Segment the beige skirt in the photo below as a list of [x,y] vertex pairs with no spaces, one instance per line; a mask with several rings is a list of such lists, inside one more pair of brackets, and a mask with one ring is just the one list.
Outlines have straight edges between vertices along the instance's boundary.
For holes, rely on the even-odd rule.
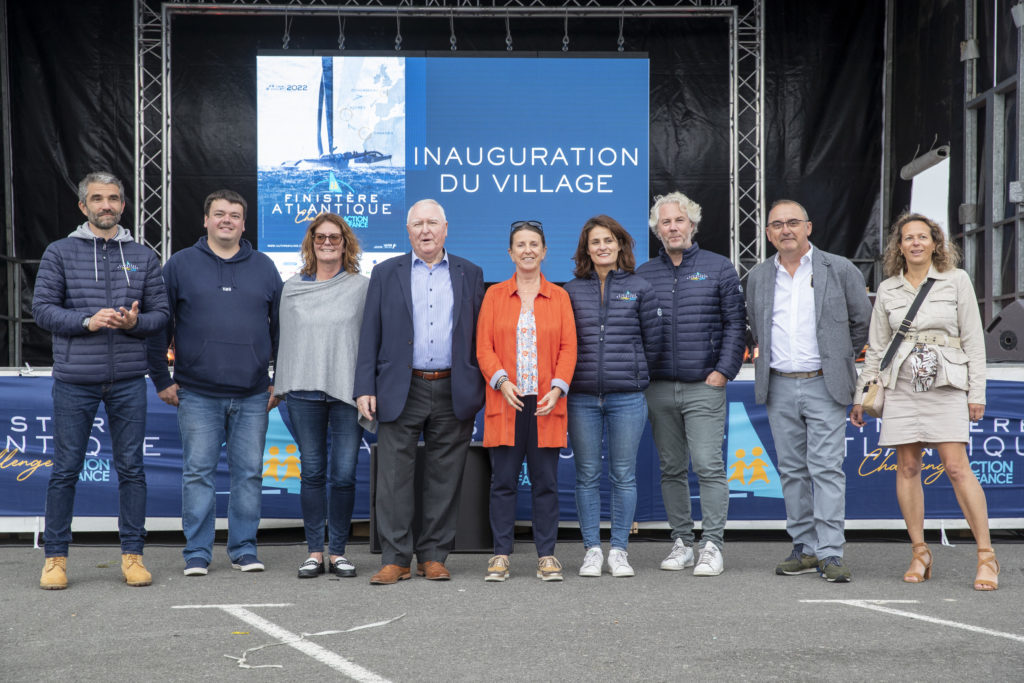
[[886,389],[881,428],[878,444],[887,447],[920,442],[928,444],[951,442],[967,443],[969,436],[969,415],[966,392],[949,386],[935,387],[925,392],[914,392],[909,362],[904,362],[900,369],[895,389]]

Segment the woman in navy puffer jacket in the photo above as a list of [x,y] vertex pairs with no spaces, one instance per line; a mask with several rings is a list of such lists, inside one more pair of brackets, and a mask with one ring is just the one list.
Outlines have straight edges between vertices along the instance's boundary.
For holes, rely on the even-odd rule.
[[576,504],[586,552],[579,576],[600,577],[604,560],[600,542],[602,444],[606,427],[611,493],[611,547],[608,558],[608,570],[615,578],[635,575],[627,557],[628,536],[636,506],[635,466],[638,446],[648,417],[644,390],[649,384],[649,364],[655,357],[662,335],[661,312],[653,286],[634,273],[633,238],[612,217],[601,215],[588,220],[582,230],[575,256],[575,278],[565,286],[572,302],[578,338],[577,365],[568,396],[568,429],[576,467]]

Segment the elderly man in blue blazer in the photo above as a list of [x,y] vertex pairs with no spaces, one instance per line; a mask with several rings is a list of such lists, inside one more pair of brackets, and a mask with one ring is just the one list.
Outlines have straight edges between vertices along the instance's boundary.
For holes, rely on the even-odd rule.
[[813,227],[805,209],[795,201],[783,199],[772,204],[766,234],[779,253],[750,271],[747,286],[748,321],[760,351],[755,361],[755,395],[757,403],[766,403],[787,514],[787,529],[795,544],[791,555],[776,567],[776,574],[793,575],[816,571],[829,582],[849,582],[852,575],[843,560],[845,513],[845,475],[844,471],[846,408],[852,401],[856,377],[855,358],[866,342],[871,310],[862,274],[848,259],[813,248],[808,240]]
[[[484,402],[484,381],[475,356],[476,321],[484,294],[483,270],[469,261],[448,253],[444,248],[448,225],[442,206],[431,198],[417,201],[408,212],[407,227],[413,252],[378,263],[371,272],[360,337],[354,391],[359,411],[365,419],[379,421],[378,436],[375,521],[382,548],[382,569],[370,579],[372,584],[385,585],[409,578],[412,556],[417,555],[418,573],[432,580],[446,580],[451,577],[444,563],[454,541],[458,508],[458,493],[475,417]],[[418,439],[422,431],[426,447],[422,481],[421,518],[413,534],[416,509],[415,475]]]

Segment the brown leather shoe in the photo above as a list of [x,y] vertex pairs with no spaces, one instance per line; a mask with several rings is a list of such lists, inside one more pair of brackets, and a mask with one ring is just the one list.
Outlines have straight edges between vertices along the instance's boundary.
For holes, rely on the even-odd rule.
[[428,580],[441,580],[445,581],[451,578],[450,573],[442,562],[432,561],[417,564],[417,575],[423,576]]
[[411,575],[409,567],[401,567],[395,564],[389,564],[381,567],[379,571],[371,577],[370,582],[373,585],[388,585],[397,583],[399,581],[409,579]]

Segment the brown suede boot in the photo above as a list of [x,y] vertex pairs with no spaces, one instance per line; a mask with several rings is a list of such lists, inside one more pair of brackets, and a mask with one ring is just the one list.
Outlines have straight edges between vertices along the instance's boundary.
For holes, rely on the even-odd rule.
[[125,582],[130,586],[149,586],[152,582],[152,575],[144,566],[142,560],[142,555],[136,554],[122,554],[122,572]]
[[64,555],[59,557],[47,557],[43,568],[40,581],[40,588],[47,590],[56,590],[65,589],[68,584],[66,569],[66,563],[67,559]]

